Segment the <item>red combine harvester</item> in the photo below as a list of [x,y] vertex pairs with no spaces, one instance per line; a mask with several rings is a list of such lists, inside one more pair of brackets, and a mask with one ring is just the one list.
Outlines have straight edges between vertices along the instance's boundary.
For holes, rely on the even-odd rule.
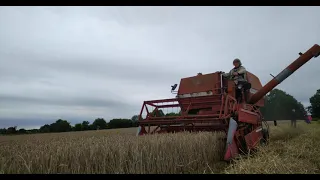
[[[222,131],[226,133],[226,150],[224,160],[228,161],[234,158],[241,152],[247,152],[256,148],[258,144],[267,142],[269,137],[269,129],[268,124],[264,121],[259,109],[260,107],[264,106],[264,96],[279,84],[312,58],[320,55],[320,46],[316,44],[304,53],[299,53],[300,56],[292,63],[264,86],[263,87],[258,77],[251,73],[247,72],[248,83],[249,87],[247,91],[243,91],[238,95],[239,89],[232,80],[225,79],[220,72],[205,74],[200,73],[196,76],[181,79],[176,98],[158,100],[144,101],[140,114],[138,122],[139,126],[138,135],[187,131]],[[165,116],[162,109],[172,109],[174,108],[180,110],[179,115],[171,116]],[[177,83],[172,88],[172,93],[177,88]]]

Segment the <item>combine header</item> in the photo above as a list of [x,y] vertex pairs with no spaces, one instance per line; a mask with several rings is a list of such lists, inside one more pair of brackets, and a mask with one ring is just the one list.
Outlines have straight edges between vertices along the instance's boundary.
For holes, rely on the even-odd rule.
[[[178,84],[173,85],[171,91],[177,94],[176,98],[168,99],[144,101],[140,114],[138,122],[139,124],[138,135],[152,134],[157,133],[166,133],[184,131],[221,131],[226,133],[226,150],[224,160],[228,161],[234,158],[240,153],[255,149],[259,143],[267,143],[269,136],[269,129],[268,125],[264,120],[260,112],[259,108],[264,106],[264,96],[279,84],[312,58],[320,55],[320,46],[316,44],[304,53],[299,53],[300,56],[292,63],[263,87],[258,77],[247,71],[247,80],[248,78],[247,90],[239,93],[239,89],[232,80],[225,79],[220,72],[205,74],[200,73],[196,76],[181,79],[178,91],[174,92]],[[169,113],[172,108],[180,109],[179,115],[167,116],[163,113],[164,109],[169,109]]]

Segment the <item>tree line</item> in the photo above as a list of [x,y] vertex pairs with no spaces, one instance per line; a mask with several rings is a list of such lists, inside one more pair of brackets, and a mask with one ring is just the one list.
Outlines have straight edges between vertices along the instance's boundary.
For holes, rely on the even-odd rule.
[[[261,112],[265,119],[268,120],[287,120],[296,119],[305,120],[307,117],[307,113],[309,112],[312,116],[314,121],[315,120],[320,119],[320,89],[316,91],[316,92],[313,96],[309,98],[309,101],[311,105],[308,107],[304,107],[302,103],[297,101],[293,96],[279,89],[274,89],[267,94],[265,98],[265,106],[261,108]],[[295,112],[291,111],[295,108]]]
[[[55,122],[51,124],[46,124],[42,126],[38,129],[34,129],[28,130],[21,128],[23,129],[19,129],[18,130],[16,126],[7,128],[0,129],[0,134],[8,134],[6,135],[15,134],[23,134],[44,133],[60,132],[81,131],[95,130],[108,129],[125,128],[134,127],[138,127],[138,121],[139,117],[138,115],[134,115],[131,119],[113,119],[108,122],[107,122],[102,118],[96,118],[91,125],[89,121],[83,121],[82,123],[78,123],[73,126],[72,127],[71,123],[66,120],[64,120],[60,119]],[[173,113],[173,112],[165,114],[164,114],[162,110],[158,110],[158,116],[175,116],[179,114],[177,113]],[[151,113],[155,114],[156,110]]]
[[[267,94],[265,98],[265,103],[264,107],[261,108],[261,112],[263,116],[266,120],[282,120],[301,119],[305,119],[307,115],[307,113],[306,109],[301,102],[299,102],[291,95],[283,91],[278,89],[274,89]],[[292,112],[294,108],[295,112]]]
[[[261,108],[261,112],[265,119],[270,121],[275,120],[305,119],[307,115],[307,112],[311,113],[313,120],[320,119],[320,88],[309,100],[311,105],[306,108],[291,95],[279,89],[274,89],[267,94],[265,98],[265,106]],[[107,122],[102,118],[97,118],[90,125],[89,121],[83,121],[82,123],[78,123],[73,126],[66,120],[59,119],[55,122],[51,124],[46,124],[40,127],[40,129],[34,129],[30,130],[20,129],[18,130],[16,126],[7,128],[0,129],[0,134],[17,134],[40,133],[60,132],[79,131],[95,130],[104,129],[127,128],[132,127],[138,127],[138,115],[134,115],[131,119],[113,119]],[[165,114],[160,110],[157,114],[157,116],[176,116],[181,114],[179,113],[173,113],[173,112]],[[296,109],[293,114],[292,109]],[[152,113],[153,114],[157,113],[154,110]]]
[[55,122],[51,124],[46,124],[42,126],[38,129],[33,129],[29,130],[23,129],[24,128],[18,130],[16,126],[7,128],[0,129],[0,134],[24,134],[41,133],[60,132],[81,131],[94,130],[105,129],[126,128],[133,127],[137,127],[138,125],[137,120],[138,122],[138,115],[134,115],[131,119],[113,119],[108,122],[107,122],[102,118],[96,118],[91,125],[89,121],[83,121],[82,123],[78,123],[73,126],[72,127],[71,123],[66,120],[64,120],[60,119]]

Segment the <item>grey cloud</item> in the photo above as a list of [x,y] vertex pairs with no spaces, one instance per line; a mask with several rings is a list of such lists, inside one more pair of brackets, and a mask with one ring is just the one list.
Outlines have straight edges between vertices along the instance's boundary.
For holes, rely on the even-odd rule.
[[42,105],[48,105],[69,106],[86,106],[110,108],[122,108],[128,105],[124,102],[119,102],[115,100],[105,100],[101,98],[97,99],[96,98],[70,97],[66,96],[62,97],[24,97],[4,95],[0,95],[0,105],[16,104],[35,105],[33,104]]
[[[230,70],[234,58],[240,58],[247,69],[258,76],[264,85],[271,79],[270,73],[275,75],[297,58],[299,52],[303,52],[313,45],[320,42],[320,23],[317,23],[320,16],[320,7],[0,7],[0,126],[9,124],[42,125],[49,119],[53,121],[57,118],[64,118],[74,122],[93,119],[101,116],[107,119],[118,117],[128,117],[138,113],[144,100],[173,97],[169,90],[171,84],[179,82],[180,78],[194,75],[199,72],[209,73],[221,70],[226,71]],[[306,106],[310,97],[319,89],[318,70],[320,66],[319,58],[312,60],[277,87],[294,96]]]
[[[86,76],[90,76],[104,78],[115,78],[121,80],[139,81],[143,81],[147,82],[152,80],[160,82],[161,80],[166,79],[179,75],[179,73],[175,71],[176,68],[169,65],[165,65],[157,63],[151,64],[147,63],[153,60],[145,60],[146,64],[135,64],[135,59],[121,60],[129,63],[116,63],[115,60],[117,59],[111,59],[114,61],[108,61],[108,59],[92,59],[89,57],[85,58],[73,59],[65,59],[53,58],[49,57],[37,58],[37,55],[26,54],[21,56],[22,57],[18,57],[11,62],[4,64],[4,66],[0,67],[2,78],[8,76],[19,76],[23,75],[23,78],[31,78],[40,77],[38,78],[50,77],[50,73],[53,72],[57,73],[64,72],[75,74],[81,74]],[[26,55],[30,59],[24,59]]]
[[[0,118],[1,123],[0,128],[5,128],[15,126],[17,126],[18,129],[22,128],[31,129],[37,129],[41,126],[45,124],[50,124],[54,122],[52,119],[50,122],[50,119],[32,118],[31,119],[25,118],[24,119],[18,118]],[[41,124],[38,123],[41,122]]]

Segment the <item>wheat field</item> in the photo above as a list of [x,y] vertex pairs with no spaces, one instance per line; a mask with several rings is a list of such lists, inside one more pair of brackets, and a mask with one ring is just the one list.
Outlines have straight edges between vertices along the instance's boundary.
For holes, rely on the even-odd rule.
[[312,124],[307,124],[301,121],[297,123],[297,128],[290,128],[290,121],[287,122],[281,122],[275,127],[271,125],[271,133],[270,142],[268,146],[259,149],[258,153],[253,156],[249,156],[236,161],[236,162],[225,169],[224,173],[229,173],[233,174],[237,173],[246,174],[320,174],[320,156],[319,152],[320,146],[320,122],[312,122]]
[[319,124],[314,124],[308,125],[304,123],[298,123],[298,128],[291,128],[288,122],[279,123],[277,127],[271,126],[271,134],[270,144],[266,147],[260,148],[257,154],[241,157],[230,164],[222,161],[225,142],[221,140],[224,134],[219,133],[211,133],[207,132],[197,133],[188,133],[166,134],[135,137],[136,128],[60,133],[7,136],[0,136],[0,173],[74,173],[78,174],[85,173],[109,173],[122,174],[126,173],[151,174],[158,173],[156,174],[203,173],[319,173],[320,163],[320,156],[318,156],[318,152],[320,136]]

